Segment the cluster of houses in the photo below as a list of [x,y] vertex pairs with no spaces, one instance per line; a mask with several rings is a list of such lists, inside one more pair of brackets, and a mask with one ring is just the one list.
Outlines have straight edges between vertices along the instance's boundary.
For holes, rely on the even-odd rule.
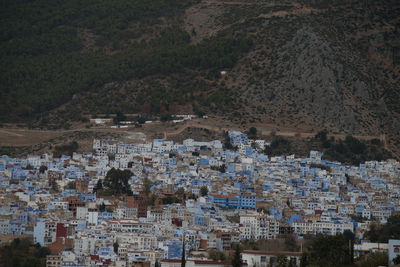
[[[302,238],[320,233],[334,235],[349,230],[361,239],[372,220],[384,224],[393,213],[400,212],[400,163],[394,160],[366,162],[357,166],[348,166],[322,159],[322,153],[313,150],[306,159],[293,156],[269,157],[261,152],[268,143],[261,140],[249,140],[244,133],[231,131],[229,135],[231,144],[239,149],[234,151],[224,149],[221,141],[199,142],[190,139],[184,140],[182,144],[160,139],[140,144],[130,144],[109,140],[93,140],[93,152],[55,158],[48,154],[23,158],[13,158],[6,156],[0,157],[0,236],[28,236],[36,243],[49,247],[51,255],[47,257],[47,266],[149,266],[158,262],[163,267],[180,266],[184,243],[187,266],[228,266],[229,262],[212,260],[209,252],[230,250],[233,244],[246,240],[271,239],[290,234]],[[115,196],[106,194],[105,181],[108,171],[112,168],[131,171],[132,175],[128,182],[132,194]],[[243,265],[265,266],[278,256],[277,252],[242,251]],[[301,252],[279,252],[299,266]],[[380,247],[388,250],[387,244]]]

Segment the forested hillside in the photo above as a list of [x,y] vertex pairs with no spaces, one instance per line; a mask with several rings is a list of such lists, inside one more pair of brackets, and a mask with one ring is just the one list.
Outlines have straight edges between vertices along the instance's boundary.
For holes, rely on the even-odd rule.
[[[124,81],[134,78],[141,78],[156,74],[166,75],[181,72],[186,69],[219,69],[232,67],[241,53],[248,51],[251,45],[251,40],[241,36],[209,39],[195,45],[190,45],[190,35],[172,23],[164,26],[152,38],[136,41],[146,30],[153,31],[152,26],[163,23],[159,18],[174,20],[190,2],[177,0],[153,1],[104,1],[100,0],[83,2],[79,1],[52,1],[40,0],[38,1],[7,1],[6,8],[2,9],[1,38],[1,55],[2,61],[1,78],[2,84],[0,110],[1,120],[17,120],[26,119],[55,108],[71,100],[73,95],[80,92],[95,90],[108,83]],[[90,37],[80,37],[80,31],[92,36],[94,47],[85,49],[82,39]],[[174,101],[186,92],[179,91],[175,94],[166,94],[162,96],[163,101]],[[98,110],[110,112],[99,105]],[[132,29],[134,23],[140,24],[136,28]],[[154,103],[161,100],[161,96]]]
[[66,121],[83,121],[96,114],[135,113],[159,115],[183,112],[203,112],[222,115],[238,124],[265,122],[278,126],[308,127],[316,130],[326,129],[331,132],[379,136],[386,133],[391,150],[400,151],[400,104],[400,2],[394,0],[384,1],[358,0],[344,1],[312,0],[285,1],[153,0],[90,0],[86,1],[34,0],[5,0],[1,9],[0,38],[0,122],[30,122],[31,126],[56,128],[64,125]]

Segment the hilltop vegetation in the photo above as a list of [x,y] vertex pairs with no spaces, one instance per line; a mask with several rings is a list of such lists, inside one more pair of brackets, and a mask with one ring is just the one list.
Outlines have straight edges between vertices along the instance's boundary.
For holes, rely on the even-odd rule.
[[[36,115],[53,109],[71,100],[75,94],[94,90],[106,84],[154,75],[167,75],[190,70],[214,70],[232,67],[242,53],[248,51],[251,45],[251,40],[243,36],[212,38],[191,46],[189,34],[172,23],[156,33],[152,40],[130,41],[145,33],[146,28],[133,30],[130,25],[136,22],[149,27],[162,22],[161,18],[177,16],[189,2],[176,0],[158,1],[105,1],[99,0],[82,3],[78,1],[60,1],[56,4],[50,1],[40,0],[38,1],[7,1],[2,25],[1,50],[2,67],[1,71],[2,89],[0,93],[0,120],[15,120],[30,119]],[[181,101],[180,97],[188,93],[193,93],[192,88],[180,88],[176,94],[170,94],[164,91],[149,92],[150,112],[160,112],[160,100],[165,104]],[[79,36],[79,29],[91,31],[96,48],[85,50]],[[136,108],[133,104],[131,107],[123,107],[124,112],[137,112]],[[105,53],[108,48],[113,53]],[[101,102],[97,108],[101,111]]]
[[326,129],[333,133],[343,133],[355,135],[375,135],[386,134],[389,146],[396,156],[400,148],[399,132],[400,96],[400,41],[399,37],[400,5],[398,1],[329,1],[325,0],[307,1],[253,1],[151,0],[118,1],[95,0],[86,1],[6,0],[1,11],[0,56],[2,63],[0,70],[0,122],[30,121],[32,127],[62,128],[66,121],[84,121],[91,115],[121,112],[160,115],[199,111],[203,113],[223,115],[239,124],[260,121],[282,126],[313,129]]
[[38,243],[33,246],[32,242],[27,239],[22,239],[16,238],[9,244],[2,245],[0,248],[0,252],[1,266],[16,266],[37,267],[46,266],[46,256],[50,254],[50,250],[46,247],[43,247]]
[[384,148],[383,144],[379,139],[365,140],[361,140],[351,135],[346,136],[345,140],[337,139],[336,141],[334,137],[328,137],[328,132],[325,130],[318,132],[314,138],[301,139],[283,137],[275,134],[270,137],[271,142],[270,146],[267,146],[264,153],[270,156],[290,155],[293,154],[304,157],[308,156],[309,150],[315,150],[322,151],[324,154],[323,159],[338,161],[345,164],[358,165],[366,161],[375,160],[379,161],[388,159],[393,157],[391,153]]

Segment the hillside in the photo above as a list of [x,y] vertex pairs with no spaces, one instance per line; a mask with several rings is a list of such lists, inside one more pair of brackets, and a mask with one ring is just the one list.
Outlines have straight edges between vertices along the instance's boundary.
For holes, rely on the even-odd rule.
[[[300,129],[326,129],[330,132],[372,135],[386,134],[389,148],[397,157],[400,150],[400,32],[400,3],[394,0],[384,1],[334,1],[323,0],[273,1],[161,0],[109,1],[103,0],[75,1],[24,0],[12,1],[6,0],[1,11],[0,56],[2,63],[0,71],[0,121],[5,122],[30,121],[30,126],[62,127],[66,121],[83,121],[90,115],[121,112],[128,113],[159,114],[200,111],[210,114],[223,115],[237,124],[266,123],[282,127],[290,126]],[[220,76],[223,69],[227,75]]]

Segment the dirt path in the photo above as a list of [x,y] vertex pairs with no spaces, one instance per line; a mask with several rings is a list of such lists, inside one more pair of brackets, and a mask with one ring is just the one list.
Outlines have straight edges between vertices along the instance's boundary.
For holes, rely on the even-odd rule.
[[7,135],[12,136],[22,137],[23,135],[13,132],[12,132],[5,130],[1,130],[0,128],[0,133]]
[[164,131],[164,139],[168,139],[168,137],[173,136],[179,135],[188,128],[193,127],[193,128],[206,129],[212,131],[220,132],[221,131],[234,130],[236,129],[215,126],[203,124],[197,122],[191,121],[186,121],[184,125],[183,125],[178,129],[174,131],[168,132]]
[[246,2],[236,1],[226,1],[210,0],[204,0],[201,2],[206,3],[218,4],[229,5],[253,5],[257,3]]
[[[207,120],[199,119],[191,120],[179,125],[173,124],[174,126],[162,124],[139,129],[135,128],[121,129],[113,129],[105,126],[92,128],[79,127],[74,129],[64,130],[36,130],[16,128],[4,128],[0,129],[0,146],[15,147],[33,146],[44,143],[52,142],[61,138],[68,139],[70,134],[82,132],[93,133],[117,134],[128,143],[133,142],[142,142],[146,140],[150,141],[157,134],[162,133],[162,137],[165,139],[180,135],[189,128],[203,129],[219,133],[230,130],[244,131],[244,128],[229,124],[221,118],[216,118]],[[278,135],[295,138],[310,138],[315,136],[317,132],[293,129],[283,129],[277,130],[277,126],[272,124],[260,124],[254,125],[263,136],[268,136],[274,132]],[[355,135],[356,138],[363,140],[379,139],[383,144],[385,149],[389,150],[389,147],[386,135],[383,134],[379,136],[363,136]],[[345,139],[347,134],[328,134],[328,137],[333,137],[336,139]],[[178,128],[173,130],[173,126]],[[249,125],[246,128],[253,126]]]
[[77,128],[66,130],[34,130],[30,129],[10,128],[4,128],[0,129],[0,146],[13,146],[18,147],[35,145],[40,143],[47,142],[56,138],[73,133],[78,132],[95,132],[112,133],[116,133],[128,136],[132,136],[132,129],[124,129],[100,128],[87,128],[83,127],[81,128]]
[[[193,128],[206,129],[212,131],[218,132],[231,130],[235,130],[239,131],[242,129],[237,128],[216,126],[205,124],[195,121],[187,121],[176,130],[168,132],[164,130],[164,139],[168,139],[170,137],[179,135],[187,129],[191,127]],[[297,131],[281,130],[277,132],[275,131],[274,127],[262,128],[264,127],[257,127],[259,131],[260,131],[262,135],[267,136],[274,132],[278,135],[287,137],[310,138],[315,136],[318,132],[305,132]],[[378,139],[382,141],[386,149],[387,147],[386,140],[386,136],[383,134],[379,136],[370,136],[354,135],[355,138],[362,140],[367,140]],[[328,134],[327,137],[333,137],[336,139],[342,139],[342,140],[346,138],[347,134]]]

